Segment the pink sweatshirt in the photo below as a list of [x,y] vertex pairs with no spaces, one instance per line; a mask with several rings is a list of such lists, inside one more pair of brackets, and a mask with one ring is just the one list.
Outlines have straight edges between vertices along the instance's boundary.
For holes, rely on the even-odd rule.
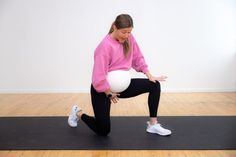
[[141,72],[145,73],[148,71],[148,67],[137,43],[133,35],[130,35],[129,39],[130,45],[130,54],[126,59],[123,52],[123,45],[113,38],[112,38],[109,33],[101,42],[95,50],[94,55],[94,64],[92,78],[92,84],[94,88],[95,88],[97,92],[103,92],[109,89],[110,87],[108,82],[106,78],[107,73],[111,71],[118,70],[127,70],[127,71],[131,69],[131,67],[137,71],[137,72]]

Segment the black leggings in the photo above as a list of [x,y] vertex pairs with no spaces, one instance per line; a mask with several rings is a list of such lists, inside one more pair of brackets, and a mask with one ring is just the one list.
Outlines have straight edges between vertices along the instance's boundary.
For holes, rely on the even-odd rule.
[[[110,131],[110,112],[111,100],[106,96],[104,92],[103,93],[99,93],[95,90],[93,86],[91,84],[91,99],[95,117],[91,117],[83,113],[81,118],[88,126],[90,128],[96,133],[99,135],[106,136]],[[148,97],[148,101],[149,111],[150,117],[156,117],[157,115],[157,111],[159,103],[160,95],[160,83],[158,82],[154,83],[148,80],[149,79],[145,79],[139,78],[141,79],[132,79],[130,84],[128,88],[125,91],[121,92],[119,98],[128,98],[136,96],[145,93],[149,93]]]

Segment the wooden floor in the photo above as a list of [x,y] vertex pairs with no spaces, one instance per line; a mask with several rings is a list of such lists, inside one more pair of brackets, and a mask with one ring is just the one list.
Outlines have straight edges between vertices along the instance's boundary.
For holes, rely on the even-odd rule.
[[[82,107],[84,112],[93,115],[89,94],[78,94],[74,93],[70,94],[63,94],[0,94],[0,117],[13,116],[67,116],[72,105],[73,104],[78,104]],[[184,116],[217,115],[236,116],[236,92],[232,93],[162,93],[158,111],[158,115],[163,116]],[[116,156],[121,157],[125,156],[126,157],[132,156],[139,157],[155,157],[159,156],[168,157],[181,157],[185,156],[192,157],[206,157],[210,156],[219,157],[236,157],[236,150],[229,151],[223,150],[204,150],[200,151],[176,150],[170,151],[164,150],[150,151],[146,150],[134,151],[106,151],[108,150],[100,151],[66,151],[62,150],[60,151],[0,151],[0,157],[65,157],[80,156],[87,157],[85,156],[98,157],[109,156],[114,157]],[[122,99],[116,104],[112,104],[111,113],[112,116],[144,116],[148,115],[147,98],[147,93],[134,98]]]

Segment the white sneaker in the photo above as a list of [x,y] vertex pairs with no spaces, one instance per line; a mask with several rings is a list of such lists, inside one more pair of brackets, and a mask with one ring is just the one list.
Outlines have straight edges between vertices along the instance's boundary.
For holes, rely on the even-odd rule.
[[150,133],[155,133],[160,135],[163,136],[171,135],[171,130],[166,129],[162,127],[160,123],[152,124],[150,124],[149,120],[147,123],[147,127],[146,131]]
[[82,109],[76,105],[74,105],[71,110],[70,114],[68,118],[68,124],[72,127],[77,127],[77,122],[79,119],[78,115],[77,117],[77,112],[82,111]]

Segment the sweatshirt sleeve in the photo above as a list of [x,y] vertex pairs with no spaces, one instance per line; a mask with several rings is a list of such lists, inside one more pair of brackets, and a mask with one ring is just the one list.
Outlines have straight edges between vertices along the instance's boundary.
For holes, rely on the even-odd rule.
[[94,59],[94,64],[92,78],[92,84],[94,88],[95,88],[97,92],[103,92],[110,88],[106,78],[106,76],[108,72],[109,58],[107,54],[106,53],[106,49],[104,49],[100,47],[99,47],[95,50]]
[[148,66],[145,61],[145,59],[138,45],[133,36],[132,35],[132,39],[130,39],[134,41],[132,42],[133,46],[132,44],[133,49],[133,53],[132,68],[134,69],[138,72],[141,72],[146,73],[148,70]]

